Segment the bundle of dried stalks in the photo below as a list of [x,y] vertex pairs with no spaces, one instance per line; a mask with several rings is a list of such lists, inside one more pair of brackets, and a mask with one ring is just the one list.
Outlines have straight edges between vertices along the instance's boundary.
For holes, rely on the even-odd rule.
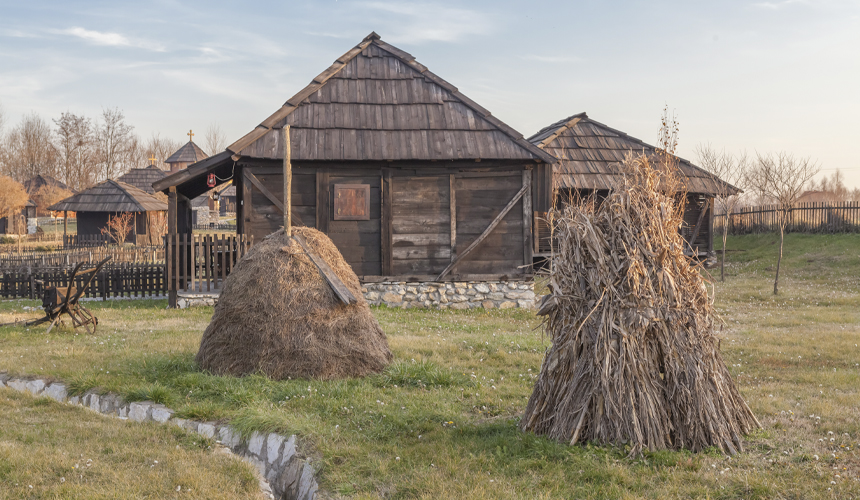
[[292,232],[303,237],[309,249],[324,261],[358,300],[346,306],[338,299],[313,262],[296,242],[291,243],[282,230],[272,234],[256,245],[241,259],[226,280],[211,321],[204,333],[196,360],[202,368],[218,374],[242,375],[261,373],[273,379],[300,378],[330,379],[363,376],[382,371],[392,358],[385,335],[370,310],[361,292],[361,285],[356,275],[329,238],[313,228],[295,227]]
[[741,436],[760,425],[739,393],[719,353],[718,339],[714,336],[715,313],[701,273],[683,253],[684,243],[678,231],[684,209],[667,193],[679,185],[670,168],[662,168],[647,157],[630,157],[625,160],[623,184],[599,204],[592,200],[564,208],[555,214],[555,234],[559,240],[549,275],[550,294],[542,301],[539,313],[545,316],[544,327],[552,342],[519,428],[569,443],[594,442],[631,446],[631,454],[647,450],[684,448],[696,451],[712,446],[732,454],[742,450]]

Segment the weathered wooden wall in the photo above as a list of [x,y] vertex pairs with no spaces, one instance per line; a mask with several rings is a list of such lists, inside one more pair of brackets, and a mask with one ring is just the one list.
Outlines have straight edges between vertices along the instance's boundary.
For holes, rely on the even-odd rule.
[[[315,166],[293,165],[292,206],[294,223],[318,228],[329,236],[358,275],[370,279],[389,277],[420,277],[431,280],[441,273],[482,234],[516,195],[520,196],[475,249],[449,270],[447,280],[467,275],[516,276],[530,273],[523,265],[530,264],[532,247],[531,172],[522,165],[502,171],[442,167],[418,168],[413,164],[402,166],[390,163],[368,162],[355,169],[336,165]],[[236,184],[240,199],[237,229],[241,234],[253,236],[257,241],[281,227],[283,210],[282,175],[278,166],[247,165],[242,167],[241,182]],[[366,220],[335,220],[333,213],[334,185],[359,184],[369,186],[369,215]]]

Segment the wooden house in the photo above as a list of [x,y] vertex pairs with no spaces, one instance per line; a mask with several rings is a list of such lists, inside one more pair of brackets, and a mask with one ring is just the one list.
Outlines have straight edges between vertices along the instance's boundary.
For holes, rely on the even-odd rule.
[[152,231],[154,223],[153,218],[160,212],[166,212],[168,208],[167,203],[131,185],[113,180],[107,180],[53,205],[49,209],[54,211],[77,212],[77,238],[102,235],[101,230],[106,227],[110,217],[125,213],[134,213],[134,226],[126,241],[131,243],[152,245],[162,243]]
[[207,177],[215,173],[218,185],[231,179],[236,187],[237,233],[260,239],[283,225],[284,126],[289,124],[292,167],[292,223],[316,228],[328,234],[362,281],[422,281],[518,279],[532,275],[532,223],[536,209],[546,211],[551,185],[533,183],[534,172],[545,169],[556,160],[407,54],[371,33],[247,135],[230,145],[228,149],[158,181],[154,187],[169,194],[169,225],[171,234],[190,234],[190,200],[208,190]]
[[[528,139],[536,146],[557,158],[558,162],[553,165],[551,180],[557,201],[563,202],[574,197],[594,193],[599,197],[605,197],[622,177],[621,162],[628,153],[651,155],[656,152],[654,146],[591,119],[584,112],[561,120],[541,130]],[[689,252],[704,256],[713,250],[713,206],[714,194],[720,192],[726,184],[720,179],[684,159],[678,158],[679,167],[687,193],[686,208],[684,218],[685,223],[680,232],[693,250]],[[546,225],[540,222],[536,230],[536,255],[547,255],[550,250],[550,239]]]
[[150,165],[144,168],[136,168],[132,169],[117,179],[120,182],[131,185],[151,195],[156,193],[152,186],[153,183],[165,177],[167,174],[164,170],[154,165]]
[[37,204],[30,199],[29,198],[26,204],[14,217],[6,217],[0,218],[0,234],[27,234],[27,222],[28,220],[36,217]]
[[[208,158],[207,154],[191,140],[184,145],[163,162],[170,167],[169,172],[174,173],[183,169],[192,164]],[[189,138],[193,139],[193,133],[189,132]]]
[[[31,200],[38,200],[37,194],[43,187],[52,187],[58,190],[66,191],[72,194],[78,192],[64,183],[48,175],[39,174],[21,183]],[[31,217],[36,217],[40,215],[45,215],[48,207],[38,206],[34,204],[35,212]]]

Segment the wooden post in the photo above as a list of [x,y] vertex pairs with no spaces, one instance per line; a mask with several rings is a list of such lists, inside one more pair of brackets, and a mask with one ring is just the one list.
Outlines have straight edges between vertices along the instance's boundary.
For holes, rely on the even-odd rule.
[[63,236],[64,234],[64,244],[65,242],[65,241],[67,233],[67,211],[63,211],[64,217],[64,231]]
[[167,288],[168,292],[168,306],[171,308],[177,308],[177,293],[179,286],[179,244],[180,240],[178,234],[178,200],[177,191],[175,185],[168,188],[168,210],[167,219],[168,227],[167,238],[165,238],[165,262],[168,272]]
[[449,206],[450,226],[449,230],[450,240],[450,261],[453,262],[456,260],[457,230],[456,201],[456,191],[455,187],[456,181],[454,174],[449,174]]
[[532,249],[534,244],[534,236],[531,224],[533,219],[532,206],[532,170],[527,169],[522,172],[523,187],[527,187],[522,199],[523,207],[523,258],[526,272],[530,273],[532,271],[533,259]]
[[290,125],[285,125],[283,129],[284,141],[284,155],[283,159],[284,179],[284,227],[285,233],[288,238],[292,236],[291,227],[291,179],[292,175],[291,158],[290,131]]

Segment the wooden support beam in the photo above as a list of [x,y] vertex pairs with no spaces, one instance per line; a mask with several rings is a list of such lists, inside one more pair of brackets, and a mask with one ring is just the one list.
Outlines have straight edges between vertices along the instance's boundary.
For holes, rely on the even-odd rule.
[[523,252],[524,266],[530,266],[525,270],[529,271],[533,263],[533,258],[532,253],[534,237],[532,229],[532,219],[533,215],[532,210],[532,170],[526,168],[522,174],[523,188],[526,190],[523,196]]
[[495,228],[519,200],[523,197],[529,186],[523,186],[514,196],[477,239],[473,241],[470,245],[449,264],[436,279],[437,282],[443,279],[458,263],[472,252]]
[[[244,171],[246,179],[250,181],[252,185],[258,189],[261,193],[279,209],[284,213],[286,213],[284,203],[275,196],[253,173],[246,169]],[[301,225],[301,221],[297,220],[296,217],[291,215],[291,222],[296,225]]]
[[688,244],[694,256],[698,256],[698,247],[694,247],[697,236],[703,222],[704,218],[708,211],[708,203],[706,202],[704,207],[702,207],[696,224],[691,236],[690,240]]
[[283,164],[284,190],[283,194],[284,206],[281,210],[285,213],[283,222],[285,233],[288,238],[292,235],[291,226],[292,205],[291,202],[291,185],[292,175],[291,156],[290,133],[290,125],[285,125],[283,128],[284,141]]
[[296,234],[292,236],[299,244],[311,260],[316,266],[321,274],[332,289],[337,297],[346,305],[353,304],[358,300],[323,259],[312,252],[300,234]]
[[383,169],[381,182],[382,192],[381,248],[382,270],[382,274],[392,274],[393,262],[392,250],[393,244],[393,207],[392,184],[392,174],[390,169]]
[[457,228],[456,205],[456,191],[455,187],[456,179],[454,174],[449,174],[449,194],[450,232],[451,262],[453,263],[456,259],[456,242]]

